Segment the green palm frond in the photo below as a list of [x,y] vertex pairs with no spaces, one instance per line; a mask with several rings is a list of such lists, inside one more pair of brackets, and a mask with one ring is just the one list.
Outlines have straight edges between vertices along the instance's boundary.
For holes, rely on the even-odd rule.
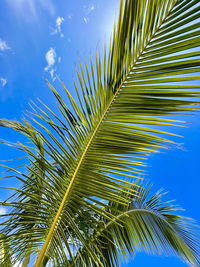
[[[5,120],[0,120],[0,126],[11,128],[25,135],[32,145],[17,144],[26,154],[30,164],[26,166],[27,171],[8,168],[12,175],[24,183],[20,189],[14,188],[16,193],[14,198],[2,204],[13,207],[7,216],[8,220],[1,224],[10,244],[11,249],[20,260],[25,259],[29,260],[29,254],[39,255],[34,267],[40,266],[50,259],[55,266],[74,264],[73,247],[79,253],[82,264],[87,266],[80,252],[83,247],[90,257],[89,263],[104,266],[99,257],[105,258],[94,242],[88,246],[86,241],[90,238],[91,233],[88,229],[98,230],[102,223],[97,218],[102,217],[106,220],[111,221],[116,219],[115,211],[118,204],[127,207],[130,200],[127,196],[127,192],[137,197],[138,192],[132,185],[134,179],[141,176],[144,165],[144,157],[150,153],[154,153],[174,142],[165,137],[173,134],[165,131],[166,126],[179,125],[180,121],[171,119],[170,115],[185,114],[198,109],[196,97],[199,97],[199,63],[199,52],[195,50],[199,45],[199,6],[197,0],[128,0],[120,2],[120,9],[118,23],[115,27],[110,43],[109,49],[105,47],[103,54],[97,53],[95,65],[91,59],[90,65],[81,66],[77,71],[79,86],[74,82],[77,95],[74,99],[61,81],[67,96],[67,101],[48,83],[58,102],[59,115],[43,103],[33,107],[31,122],[24,118],[23,123]],[[88,226],[83,225],[83,219]],[[86,215],[90,210],[91,216]],[[187,260],[192,257],[184,256]],[[104,208],[109,206],[110,211]],[[66,103],[70,102],[70,108]],[[110,205],[111,201],[116,205]]]
[[7,240],[6,236],[0,233],[0,266],[3,267],[12,267],[14,262],[14,259],[13,261],[12,256],[10,252],[9,244]]
[[[151,186],[143,186],[141,187],[135,187],[139,197],[132,197],[130,203],[127,207],[121,206],[113,202],[108,204],[111,213],[110,205],[118,211],[114,220],[110,221],[102,219],[102,225],[89,239],[87,244],[91,244],[95,243],[103,256],[102,258],[97,250],[96,252],[105,266],[120,266],[120,257],[125,258],[129,255],[134,256],[137,251],[143,250],[149,254],[164,254],[168,256],[176,255],[192,266],[198,266],[200,263],[200,259],[197,251],[200,246],[197,233],[196,228],[192,219],[178,215],[176,213],[182,209],[174,205],[170,201],[164,202],[162,198],[164,194],[161,190],[150,196],[151,190]],[[92,261],[86,251],[82,247],[81,255],[84,259],[84,261],[90,263],[86,266],[93,266]],[[75,258],[76,266],[81,266],[80,256],[79,255]]]

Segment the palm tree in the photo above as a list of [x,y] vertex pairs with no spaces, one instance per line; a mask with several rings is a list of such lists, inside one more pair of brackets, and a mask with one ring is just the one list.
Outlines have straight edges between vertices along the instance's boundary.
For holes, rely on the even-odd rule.
[[81,65],[77,72],[79,85],[74,81],[77,96],[73,97],[61,81],[68,100],[64,99],[47,80],[49,86],[58,102],[58,110],[52,110],[42,102],[32,105],[32,110],[22,122],[4,120],[0,120],[1,126],[10,128],[26,136],[29,144],[8,144],[25,152],[26,161],[22,167],[11,168],[5,165],[11,175],[22,182],[22,187],[14,188],[15,194],[0,204],[11,207],[9,213],[3,216],[4,220],[1,225],[0,247],[7,253],[1,252],[1,265],[10,266],[10,260],[23,262],[23,266],[34,260],[35,267],[48,265],[53,266],[119,266],[119,256],[133,255],[139,249],[154,253],[176,254],[192,265],[199,265],[199,239],[195,227],[190,219],[174,214],[178,208],[162,201],[160,192],[147,199],[149,188],[138,182],[143,172],[145,157],[174,143],[165,136],[174,134],[162,130],[161,127],[182,125],[183,122],[172,119],[172,115],[187,114],[198,109],[196,99],[199,95],[197,82],[200,78],[194,74],[199,71],[199,53],[195,48],[199,47],[199,0],[121,0],[118,22],[115,26],[108,49],[106,43],[103,52],[97,51],[95,65],[92,59],[89,64]]

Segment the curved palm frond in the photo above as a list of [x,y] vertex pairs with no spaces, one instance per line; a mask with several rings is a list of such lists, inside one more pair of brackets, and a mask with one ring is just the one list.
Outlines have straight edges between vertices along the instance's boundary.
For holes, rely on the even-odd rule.
[[[138,197],[133,197],[129,205],[125,207],[115,203],[109,203],[109,207],[114,205],[116,211],[118,209],[118,215],[115,211],[116,216],[114,220],[110,221],[102,219],[102,224],[98,231],[93,234],[88,241],[88,244],[95,244],[101,252],[101,255],[97,250],[96,252],[105,266],[120,266],[120,257],[125,258],[129,255],[134,256],[137,251],[143,250],[148,253],[153,254],[164,254],[168,256],[176,255],[192,266],[199,266],[200,262],[200,256],[198,251],[200,245],[195,225],[192,219],[178,215],[176,214],[181,209],[168,201],[164,202],[162,199],[163,194],[161,190],[149,197],[151,190],[151,186],[146,187],[142,185],[142,188],[135,188],[138,192]],[[94,266],[90,257],[82,247],[81,255],[88,264],[87,266]],[[74,260],[76,262],[76,266],[80,266],[81,264],[80,256],[78,254]]]
[[[21,149],[26,152],[31,165],[27,165],[28,174],[15,169],[11,170],[16,178],[24,183],[21,189],[15,189],[17,199],[3,203],[15,208],[7,215],[8,219],[3,224],[3,232],[7,235],[13,251],[20,260],[30,254],[39,255],[34,267],[40,266],[49,258],[58,266],[74,264],[73,247],[77,250],[83,265],[87,265],[80,252],[82,247],[90,256],[91,264],[104,266],[98,255],[104,256],[95,243],[88,245],[86,241],[92,236],[88,229],[99,230],[101,223],[96,219],[101,216],[109,221],[115,220],[115,206],[110,205],[111,213],[103,208],[112,202],[127,207],[130,200],[125,193],[137,196],[138,192],[132,185],[132,180],[140,176],[144,165],[143,159],[147,154],[156,152],[172,143],[165,135],[172,134],[159,129],[182,123],[171,119],[170,115],[187,113],[197,110],[197,102],[194,98],[199,97],[199,76],[194,75],[199,72],[199,53],[195,48],[199,47],[199,6],[197,0],[127,0],[121,2],[118,23],[114,30],[109,49],[105,47],[103,55],[97,52],[95,68],[92,59],[89,67],[85,62],[85,69],[80,65],[80,73],[77,69],[80,91],[74,80],[78,102],[73,98],[62,83],[72,108],[72,112],[64,100],[52,85],[48,84],[57,99],[60,116],[45,105],[33,107],[32,124],[25,119],[23,123],[4,120],[0,120],[0,125],[11,128],[25,135],[32,144],[32,148],[22,144],[18,144]],[[85,216],[88,210],[96,215]],[[87,229],[82,223],[83,220],[89,225]],[[129,181],[124,180],[129,177]]]

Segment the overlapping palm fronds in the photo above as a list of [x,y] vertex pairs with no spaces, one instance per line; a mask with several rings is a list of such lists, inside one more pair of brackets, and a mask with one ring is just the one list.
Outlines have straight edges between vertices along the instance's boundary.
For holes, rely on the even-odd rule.
[[[133,229],[123,227],[129,217],[123,218],[124,209],[129,209],[131,198],[138,195],[138,191],[133,185],[133,179],[138,178],[142,172],[144,155],[158,151],[173,142],[166,138],[166,134],[173,134],[163,131],[161,127],[176,125],[182,122],[171,119],[170,115],[188,113],[197,109],[199,93],[199,52],[195,50],[199,45],[199,5],[197,0],[127,0],[120,2],[120,9],[118,23],[114,28],[109,49],[105,47],[103,55],[97,52],[95,65],[91,59],[90,64],[83,67],[80,62],[80,71],[77,70],[79,85],[74,81],[77,97],[77,102],[62,83],[71,106],[67,106],[66,102],[50,83],[49,85],[57,100],[60,114],[44,105],[34,106],[31,122],[24,119],[23,123],[5,120],[0,120],[0,125],[13,129],[25,135],[32,145],[17,144],[25,152],[29,161],[26,172],[15,169],[10,169],[14,176],[22,182],[22,186],[11,199],[2,204],[13,207],[2,225],[2,231],[7,237],[12,253],[20,260],[24,260],[24,267],[28,263],[31,255],[37,258],[34,266],[38,267],[50,262],[55,266],[106,266],[109,257],[111,266],[116,255],[116,249],[108,249],[109,256],[98,247],[98,242],[91,238],[102,226],[102,221],[116,222],[112,229],[113,238],[112,245],[118,245],[122,252],[127,251],[134,253],[134,247],[142,246],[147,249],[160,251],[170,247],[189,262],[195,262],[198,257],[198,249],[195,242],[188,243],[192,235],[188,236],[188,230],[176,216],[175,229],[182,233],[177,240],[173,230],[164,223],[163,236],[152,236],[155,225],[160,225],[161,219],[150,214],[135,213],[131,214]],[[144,231],[140,234],[138,229],[134,228],[138,220],[145,222],[140,227]],[[140,245],[133,239],[133,235],[137,231],[140,238]],[[123,240],[123,229],[131,236]],[[142,241],[146,238],[150,240],[148,244]],[[146,220],[153,225],[145,226]],[[121,238],[116,234],[122,232]],[[109,235],[109,226],[108,231],[105,235]],[[120,220],[116,220],[116,214]]]

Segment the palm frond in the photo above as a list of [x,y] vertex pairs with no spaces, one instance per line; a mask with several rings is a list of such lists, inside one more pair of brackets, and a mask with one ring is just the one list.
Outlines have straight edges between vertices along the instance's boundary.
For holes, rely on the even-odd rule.
[[[105,48],[103,58],[98,51],[95,64],[91,59],[90,66],[85,62],[85,68],[80,64],[80,68],[77,72],[79,85],[74,80],[77,102],[61,81],[68,100],[65,101],[52,85],[48,83],[58,102],[59,115],[44,104],[33,107],[30,117],[31,123],[24,119],[23,123],[4,120],[0,120],[0,126],[11,128],[25,135],[33,145],[29,146],[21,144],[18,145],[26,154],[30,164],[26,166],[27,172],[14,169],[10,169],[15,177],[24,183],[21,189],[16,188],[16,199],[3,203],[14,208],[8,215],[8,219],[3,224],[3,232],[7,235],[13,251],[20,259],[26,257],[30,251],[34,255],[39,254],[35,267],[41,266],[46,257],[51,259],[56,266],[69,265],[73,259],[73,246],[79,252],[83,246],[93,262],[103,266],[93,248],[85,243],[91,235],[78,218],[84,218],[88,224],[94,227],[94,231],[99,228],[100,223],[95,217],[103,216],[106,220],[115,220],[115,214],[104,209],[107,204],[112,202],[127,207],[129,199],[125,193],[137,196],[138,192],[132,185],[132,181],[141,175],[145,156],[173,144],[166,136],[174,134],[164,131],[166,126],[179,125],[180,121],[171,119],[171,115],[183,114],[198,110],[196,97],[199,97],[199,76],[195,76],[199,71],[199,53],[195,50],[199,45],[199,24],[198,20],[199,10],[198,0],[128,0],[120,2],[120,7],[118,23],[115,27],[109,49]],[[87,210],[93,212],[96,216],[84,216]],[[71,107],[67,106],[66,102],[70,102]],[[112,204],[109,209],[115,210]],[[80,254],[83,265],[84,260]],[[128,177],[129,181],[124,180]]]
[[[125,208],[113,202],[108,204],[115,207],[118,211],[114,220],[108,221],[102,219],[102,226],[89,238],[93,241],[88,240],[89,244],[94,242],[103,255],[102,258],[97,250],[96,252],[105,266],[120,266],[120,257],[125,258],[129,255],[134,256],[136,252],[142,250],[150,254],[164,254],[168,256],[177,256],[183,259],[184,261],[192,266],[199,266],[200,262],[198,232],[193,220],[191,219],[177,214],[181,209],[173,204],[169,201],[166,202],[162,200],[164,194],[161,190],[150,196],[151,190],[151,186],[143,186],[139,188],[135,188],[138,192],[138,197],[133,197],[131,202]],[[91,263],[86,266],[94,266],[89,256],[82,248],[81,254],[85,261]],[[75,260],[77,266],[80,266],[81,262],[78,254]]]

